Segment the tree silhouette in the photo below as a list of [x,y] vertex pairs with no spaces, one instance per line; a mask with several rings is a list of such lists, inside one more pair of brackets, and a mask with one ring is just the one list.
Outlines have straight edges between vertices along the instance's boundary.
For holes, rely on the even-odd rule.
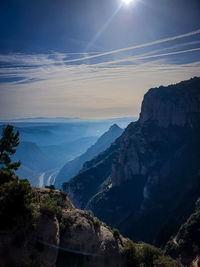
[[13,128],[13,126],[9,125],[8,125],[3,129],[2,133],[2,137],[0,140],[0,168],[3,170],[8,170],[10,171],[14,170],[18,170],[19,166],[21,165],[20,161],[12,163],[11,160],[10,156],[14,154],[16,151],[15,146],[16,148],[19,144],[19,132],[18,130],[15,134]]

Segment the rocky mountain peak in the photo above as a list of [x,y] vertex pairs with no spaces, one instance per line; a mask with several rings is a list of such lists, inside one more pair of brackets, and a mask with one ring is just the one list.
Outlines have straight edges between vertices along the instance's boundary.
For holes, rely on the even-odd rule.
[[189,80],[176,84],[165,87],[162,86],[158,88],[152,88],[145,94],[143,102],[139,121],[143,123],[147,121],[155,121],[159,127],[167,127],[170,125],[184,126],[185,125],[193,126],[195,124],[200,122],[200,82],[199,84],[200,78],[195,77]]
[[122,129],[116,124],[112,124],[114,125],[110,126],[109,131],[113,131],[120,130]]

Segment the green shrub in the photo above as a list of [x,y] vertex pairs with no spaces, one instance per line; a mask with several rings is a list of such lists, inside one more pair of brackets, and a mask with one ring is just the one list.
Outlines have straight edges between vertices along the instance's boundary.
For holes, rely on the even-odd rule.
[[61,207],[57,205],[56,201],[49,195],[44,196],[41,200],[40,207],[40,209],[41,213],[48,216],[49,217],[53,217],[55,216],[62,217],[62,209]]
[[154,267],[181,267],[182,265],[178,262],[167,256],[159,256],[158,258],[154,260],[153,265],[154,263]]
[[34,212],[33,195],[32,189],[28,181],[26,180],[17,180],[16,178],[16,180],[5,183],[0,186],[0,226],[3,228],[5,228],[17,225],[19,226],[21,225],[25,225],[28,221],[32,220],[34,216]]
[[13,181],[13,179],[11,171],[7,169],[0,169],[0,186],[5,183],[9,183],[7,182]]
[[135,245],[134,244],[130,239],[128,239],[124,242],[123,246],[123,250],[122,255],[124,259],[125,263],[127,267],[133,267],[133,266],[135,267],[139,266],[138,258],[137,258]]
[[154,265],[154,260],[158,258],[164,254],[162,250],[155,247],[151,245],[144,243],[140,242],[142,243],[138,243],[136,246],[137,255],[140,263],[143,263],[144,266],[153,267]]
[[113,235],[116,240],[121,240],[120,233],[118,229],[113,229],[112,231]]
[[99,219],[95,217],[93,219],[93,223],[95,231],[95,232],[99,232],[100,231],[101,223]]

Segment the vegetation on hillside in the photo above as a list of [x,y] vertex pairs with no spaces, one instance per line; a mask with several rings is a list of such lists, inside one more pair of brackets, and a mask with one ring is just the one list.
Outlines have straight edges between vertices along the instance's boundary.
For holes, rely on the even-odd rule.
[[[61,234],[64,230],[70,231],[75,230],[79,231],[82,227],[81,222],[76,225],[73,223],[73,219],[69,217],[71,213],[66,213],[67,210],[75,210],[67,198],[65,193],[56,190],[52,187],[43,189],[33,189],[27,180],[19,180],[16,176],[13,171],[19,167],[19,164],[12,164],[9,155],[15,152],[14,146],[15,147],[19,144],[18,133],[14,134],[12,127],[8,126],[4,129],[2,139],[0,140],[2,155],[8,155],[2,157],[0,162],[5,164],[0,170],[1,175],[0,179],[0,231],[10,231],[14,233],[14,243],[18,247],[23,247],[27,246],[26,241],[31,232],[37,229],[40,217],[45,216],[51,220],[57,219],[59,223]],[[112,232],[115,239],[122,248],[121,258],[123,263],[122,266],[139,266],[160,266],[165,267],[172,266],[177,267],[181,266],[178,262],[174,261],[169,257],[165,257],[163,251],[152,246],[143,243],[135,244],[130,240],[122,237],[117,229],[113,229]],[[89,212],[83,212],[79,211],[91,224],[95,231],[96,235],[99,235],[101,226],[105,225],[97,219]],[[33,249],[33,246],[29,244],[31,250],[36,249],[37,253],[42,254],[44,250],[43,245],[40,243],[31,239],[31,242],[36,242]],[[32,264],[35,259],[33,259],[27,264]],[[9,131],[9,135],[5,134]],[[29,267],[33,265],[25,265]]]
[[168,242],[166,246],[166,254],[167,254],[175,258],[179,258],[186,264],[200,255],[200,198],[196,203],[196,207],[194,211],[188,219],[180,228],[177,235]]

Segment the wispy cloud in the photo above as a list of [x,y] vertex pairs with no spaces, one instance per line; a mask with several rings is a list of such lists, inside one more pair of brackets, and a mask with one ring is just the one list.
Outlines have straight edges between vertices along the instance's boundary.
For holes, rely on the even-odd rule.
[[[137,46],[130,47],[99,54],[71,53],[57,53],[37,55],[14,54],[0,55],[0,113],[2,117],[6,118],[28,116],[53,116],[102,117],[121,116],[138,115],[142,99],[145,92],[151,87],[172,83],[195,76],[198,76],[200,72],[199,44],[200,40],[186,40],[183,38],[199,35],[200,29],[189,33],[151,42]],[[129,51],[142,47],[148,47],[148,51],[138,50],[135,56]],[[157,48],[152,45],[162,43],[166,45]],[[170,43],[175,40],[181,40],[181,43]],[[187,55],[187,61],[182,60],[183,55]],[[95,59],[95,62],[85,61],[87,59]],[[126,52],[118,56],[119,52]]]
[[189,37],[199,34],[200,34],[200,29],[198,29],[198,30],[187,33],[180,35],[175,36],[162,39],[161,39],[154,41],[138,45],[132,46],[125,48],[108,51],[109,52],[100,53],[96,55],[84,57],[76,59],[70,60],[66,60],[65,63],[70,63],[75,62],[82,61],[90,59],[98,58],[99,57],[106,56],[118,53],[125,52],[136,49],[147,47],[155,45],[160,44],[171,41],[173,41]]

